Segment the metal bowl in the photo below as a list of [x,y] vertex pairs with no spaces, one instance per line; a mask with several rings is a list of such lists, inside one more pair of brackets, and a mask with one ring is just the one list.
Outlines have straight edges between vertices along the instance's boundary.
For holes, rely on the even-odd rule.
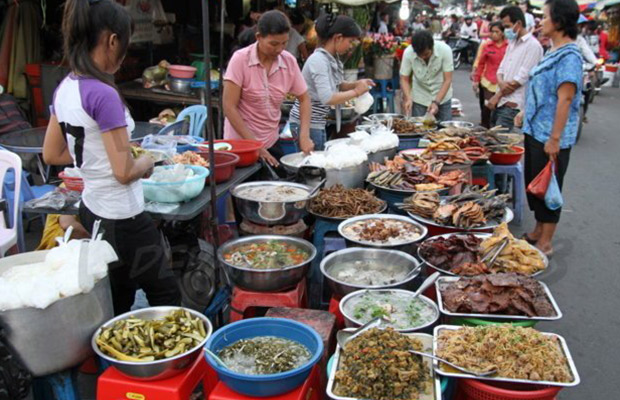
[[[361,326],[365,323],[359,320],[357,320],[354,316],[347,314],[346,305],[349,301],[366,293],[385,293],[394,294],[396,293],[412,297],[414,293],[410,291],[399,289],[380,289],[378,290],[360,290],[349,294],[342,299],[339,303],[339,309],[344,318],[346,327],[357,327]],[[424,295],[419,295],[418,298],[430,308],[432,308],[434,316],[430,321],[419,326],[396,329],[394,330],[404,333],[419,331],[435,324],[441,315],[437,304]]]
[[372,114],[368,117],[371,119],[379,122],[384,121],[391,119],[403,119],[406,117],[405,116],[401,114],[391,113],[380,113],[376,114]]
[[[344,107],[344,106],[340,108],[341,115],[341,119],[344,120],[349,120],[353,118],[357,115],[355,111],[355,108],[351,106],[349,107]],[[331,108],[328,115],[328,119],[332,120],[336,120],[336,112],[335,108]]]
[[[365,179],[369,172],[368,163],[366,162],[360,165],[348,167],[340,169],[326,169],[326,178],[327,180],[325,186],[328,187],[338,184],[342,184],[345,188],[352,188],[363,187]],[[299,167],[306,155],[301,152],[290,154],[283,156],[280,160],[281,163],[288,172],[292,174],[296,174]],[[315,153],[323,153],[321,152],[312,152]]]
[[[309,242],[305,240],[289,236],[269,235],[255,235],[228,241],[218,249],[218,259],[225,267],[228,275],[234,284],[242,288],[249,290],[261,292],[271,292],[284,290],[295,286],[305,277],[310,266],[317,253],[315,247]],[[275,240],[286,242],[297,246],[306,251],[310,254],[307,260],[300,264],[278,269],[259,269],[247,268],[236,266],[228,262],[224,258],[224,254],[232,250],[237,246],[249,243],[259,243]]]
[[[345,240],[348,247],[352,247],[357,246],[399,250],[411,252],[415,251],[415,243],[421,241],[427,235],[428,231],[425,226],[405,216],[392,214],[372,214],[349,218],[338,225],[338,232]],[[415,226],[420,232],[420,236],[415,239],[395,245],[396,244],[390,244],[372,243],[351,238],[344,233],[344,229],[349,225],[357,222],[366,220],[369,219],[389,219],[402,221]]]
[[387,149],[368,154],[368,159],[369,163],[371,162],[375,162],[381,164],[385,163],[385,158],[391,159],[396,155],[398,151],[398,147],[394,147],[394,148]]
[[374,126],[375,125],[369,124],[359,124],[354,128],[358,131],[364,131],[368,133],[371,133],[371,131]]
[[451,127],[455,128],[470,129],[474,128],[475,125],[473,123],[465,121],[444,121],[440,123],[441,126],[445,128]]
[[[109,278],[105,277],[97,282],[90,292],[67,297],[54,302],[45,309],[25,308],[0,312],[0,325],[3,329],[8,343],[19,361],[35,376],[44,376],[72,368],[80,364],[93,354],[89,341],[94,331],[104,322],[113,316],[112,299]],[[0,259],[0,274],[15,266],[43,262],[48,251],[34,251]]]
[[[363,289],[407,288],[420,272],[420,264],[416,258],[404,252],[395,250],[385,249],[363,248],[347,248],[333,253],[324,258],[320,264],[320,270],[326,280],[334,295],[339,296],[344,296],[350,293]],[[337,280],[329,274],[334,266],[344,262],[358,260],[378,260],[380,264],[384,264],[388,263],[407,266],[410,271],[403,281],[392,284],[379,286],[371,286],[359,285]]]
[[170,78],[170,89],[175,92],[182,93],[189,93],[191,90],[191,84],[193,80],[191,79],[174,78]]
[[272,181],[257,181],[240,184],[234,187],[230,192],[234,199],[238,210],[243,217],[252,222],[257,224],[270,226],[273,225],[290,225],[297,222],[307,215],[306,207],[311,198],[309,197],[303,200],[282,202],[262,202],[241,197],[237,194],[245,188],[251,187],[282,186],[294,187],[306,190],[309,194],[313,188],[306,185],[296,183]]
[[[151,381],[152,380],[164,380],[179,374],[192,365],[201,353],[202,349],[211,335],[213,330],[211,323],[207,317],[200,313],[191,309],[181,307],[169,306],[161,306],[157,307],[151,307],[125,313],[110,320],[101,326],[92,337],[91,341],[91,345],[97,355],[105,360],[117,369],[121,373],[135,380]],[[160,360],[144,362],[137,362],[121,361],[111,357],[101,351],[96,343],[96,339],[100,334],[103,328],[111,327],[115,322],[129,318],[152,319],[157,319],[162,318],[174,311],[180,309],[189,312],[193,317],[198,318],[203,321],[207,335],[204,340],[192,349],[185,353],[169,358]]]

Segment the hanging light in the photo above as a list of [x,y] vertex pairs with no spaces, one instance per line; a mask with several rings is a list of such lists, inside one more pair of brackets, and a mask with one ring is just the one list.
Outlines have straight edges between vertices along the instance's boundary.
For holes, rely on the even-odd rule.
[[403,0],[401,3],[401,7],[399,11],[399,18],[402,20],[408,20],[410,15],[409,3],[408,0]]

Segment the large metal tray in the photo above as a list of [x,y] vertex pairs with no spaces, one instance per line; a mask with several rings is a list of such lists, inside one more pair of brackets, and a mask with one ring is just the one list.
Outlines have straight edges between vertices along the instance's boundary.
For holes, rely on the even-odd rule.
[[[466,235],[471,234],[484,240],[493,235],[489,233],[456,232],[454,233],[449,233],[430,237],[425,239],[418,247],[417,255],[420,260],[431,268],[444,274],[452,276],[460,276],[456,274],[447,270],[445,270],[434,265],[427,261],[421,254],[420,250],[424,242],[435,239],[440,237],[447,238],[451,236],[458,235]],[[529,276],[534,277],[548,270],[549,265],[549,261],[547,257],[544,253],[534,246],[530,245],[533,249],[537,251],[542,258],[545,268]]]
[[556,315],[551,317],[542,317],[538,316],[534,317],[515,315],[493,314],[461,313],[457,313],[451,312],[444,308],[441,290],[442,285],[451,284],[458,281],[461,277],[439,277],[435,284],[438,305],[441,313],[452,317],[485,318],[515,320],[549,321],[559,320],[563,315],[549,289],[545,283],[538,281],[538,282],[542,287],[548,299],[551,304]]
[[[317,218],[322,219],[329,222],[339,223],[355,216],[351,217],[330,217],[319,214],[312,211],[310,207],[310,202],[307,207],[309,213]],[[387,210],[388,206],[387,202],[383,200],[379,199],[378,200],[382,202],[382,205],[380,209],[372,214],[383,214]],[[370,214],[365,214],[368,215]]]
[[485,225],[477,227],[467,228],[458,227],[450,225],[442,225],[438,223],[431,219],[425,218],[409,211],[407,211],[410,217],[418,221],[427,225],[436,227],[461,230],[471,232],[492,229],[498,226],[503,222],[510,223],[514,218],[514,213],[509,207],[505,207],[503,219],[499,220],[492,220],[486,223]]
[[[334,356],[333,367],[329,374],[329,378],[326,391],[329,398],[336,400],[363,400],[357,398],[336,396],[333,392],[335,388],[335,375],[340,365],[340,354],[341,350],[340,346],[337,346]],[[442,400],[441,389],[441,385],[439,377],[435,372],[431,359],[425,357],[423,360],[429,371],[433,380],[433,393],[424,395],[419,398],[419,400]],[[421,340],[424,346],[423,351],[430,352],[434,346],[434,340],[432,335],[421,333],[402,333],[405,335]],[[353,328],[348,328],[344,330],[351,331],[356,330]],[[362,399],[365,400],[374,400],[372,399]]]
[[[450,372],[440,369],[438,361],[433,361],[433,365],[436,372],[442,376],[458,378],[463,378],[484,380],[500,382],[522,383],[529,384],[565,387],[572,387],[577,386],[580,382],[580,378],[573,359],[569,351],[566,341],[562,336],[552,333],[540,332],[544,335],[556,338],[557,342],[565,357],[570,371],[573,377],[573,382],[538,381],[522,379],[517,379],[497,377],[477,377],[473,375],[457,372]],[[433,347],[433,354],[437,356],[437,339],[442,330],[457,330],[464,327],[449,325],[439,325],[434,328]]]

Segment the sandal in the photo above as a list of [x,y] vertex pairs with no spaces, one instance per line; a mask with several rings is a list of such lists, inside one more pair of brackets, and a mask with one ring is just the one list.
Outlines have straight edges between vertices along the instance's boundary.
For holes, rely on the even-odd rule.
[[527,241],[529,244],[534,245],[537,243],[537,240],[535,240],[529,237],[527,233],[524,233],[521,237],[521,239]]

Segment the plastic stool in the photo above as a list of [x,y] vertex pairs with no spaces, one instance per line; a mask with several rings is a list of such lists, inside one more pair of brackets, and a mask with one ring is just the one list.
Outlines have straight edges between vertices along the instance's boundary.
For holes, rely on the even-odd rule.
[[560,387],[550,387],[539,385],[502,383],[502,382],[485,383],[471,379],[459,379],[457,385],[457,390],[455,398],[459,400],[555,400],[558,393],[562,388]]
[[[394,100],[394,93],[392,90],[388,90],[388,84],[391,84],[392,80],[384,79],[382,80],[374,80],[377,86],[370,91],[372,95],[374,100],[373,105],[373,113],[378,113],[378,100],[381,100],[383,112],[393,113],[395,109]],[[386,107],[385,102],[388,102]]]
[[128,400],[137,399],[160,400],[189,400],[192,393],[201,381],[206,398],[219,381],[216,374],[206,362],[201,353],[193,366],[182,373],[169,379],[154,381],[133,380],[123,375],[113,367],[108,368],[97,380],[97,400]]
[[302,308],[307,308],[306,280],[304,277],[293,290],[282,292],[258,292],[248,291],[235,287],[232,294],[230,308],[230,322],[238,321],[245,318],[245,314],[250,308],[259,307],[279,307]]
[[206,106],[202,105],[193,105],[182,110],[177,117],[176,121],[183,121],[187,116],[189,119],[189,135],[203,137],[203,130],[207,117],[207,110]]
[[320,385],[319,376],[319,369],[316,365],[312,370],[308,378],[303,385],[296,389],[287,393],[278,396],[268,397],[249,397],[236,392],[227,387],[223,382],[219,382],[208,397],[208,400],[254,400],[258,399],[265,400],[321,400],[323,391]]
[[329,305],[328,311],[336,316],[336,325],[338,330],[345,328],[344,317],[340,311],[339,306],[339,304],[341,299],[337,298],[333,295],[330,300]]
[[78,400],[80,399],[77,381],[78,369],[72,369],[49,375],[42,377],[37,377],[33,382],[33,398],[36,400]]
[[399,138],[399,144],[397,150],[398,151],[408,150],[410,149],[419,148],[420,139],[422,138],[418,137],[415,137],[413,138]]
[[[334,243],[326,237],[327,233],[332,232],[337,232],[339,223],[335,222],[327,221],[321,218],[317,218],[314,226],[313,243],[317,251],[317,255],[312,262],[310,274],[310,304],[312,308],[324,307],[328,304],[323,302],[323,276],[320,270],[320,264],[327,250],[326,247],[326,242],[330,244]],[[339,249],[333,247],[328,250],[333,251]]]
[[494,189],[495,187],[493,168],[493,165],[487,161],[485,164],[472,165],[472,173],[473,177],[472,182],[474,185],[478,185],[483,186],[487,184],[489,189]]
[[522,220],[525,201],[526,197],[523,171],[523,167],[521,163],[518,163],[513,165],[493,165],[493,175],[502,175],[511,176],[513,179],[513,200],[514,222],[520,224]]

